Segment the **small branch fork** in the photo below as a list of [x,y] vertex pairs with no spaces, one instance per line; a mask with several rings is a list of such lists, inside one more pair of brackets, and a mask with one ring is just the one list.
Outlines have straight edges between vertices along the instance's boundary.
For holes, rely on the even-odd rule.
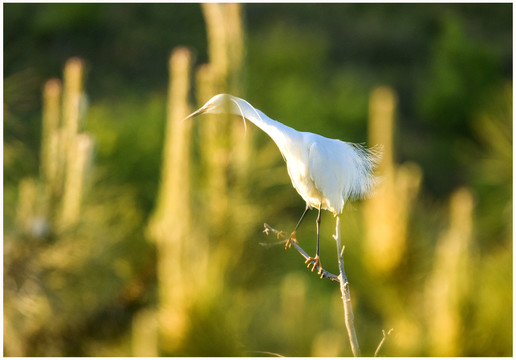
[[391,328],[388,332],[385,332],[385,330],[382,330],[383,335],[382,339],[379,344],[374,354],[374,357],[377,357],[380,350],[383,345],[385,340],[386,340],[387,336],[389,336],[392,332],[395,329]]

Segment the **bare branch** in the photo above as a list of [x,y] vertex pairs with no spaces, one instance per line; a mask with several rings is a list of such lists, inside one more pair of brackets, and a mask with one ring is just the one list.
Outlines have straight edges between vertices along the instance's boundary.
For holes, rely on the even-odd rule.
[[389,336],[394,329],[392,327],[386,334],[385,330],[382,330],[383,336],[374,354],[374,357],[378,357],[377,356],[380,350],[383,345],[384,341],[385,341],[387,336]]
[[[327,271],[323,269],[320,265],[316,265],[316,268],[320,274],[320,278],[327,278],[334,281],[340,281],[338,276]],[[264,231],[267,235],[271,232],[275,234],[279,238],[287,236],[285,232],[283,231],[276,230],[266,223],[264,223]],[[297,242],[293,241],[292,240],[291,244],[307,261],[310,257],[300,246]],[[286,239],[279,242],[271,243],[270,244],[266,243],[259,243],[263,246],[270,246],[282,244],[285,244]]]
[[344,260],[343,258],[344,248],[341,244],[340,229],[340,217],[336,216],[336,231],[333,237],[336,241],[339,269],[339,278],[344,310],[344,318],[353,355],[356,357],[360,356],[360,350],[354,324],[354,317],[352,309],[349,285],[344,268]]
[[[341,246],[340,227],[340,217],[336,216],[336,233],[332,236],[336,240],[339,271],[339,275],[337,276],[326,271],[318,264],[315,265],[321,275],[321,278],[327,278],[339,282],[341,291],[344,310],[344,318],[353,355],[356,357],[360,356],[360,350],[354,324],[354,319],[351,302],[351,298],[348,281],[344,269],[344,261],[343,256],[345,247]],[[267,235],[271,232],[275,234],[278,239],[287,237],[288,236],[285,232],[277,230],[265,223],[264,226],[264,231]],[[291,245],[308,261],[311,257],[302,249],[296,241],[291,241]],[[286,239],[278,243],[273,244],[284,244],[288,240]],[[382,341],[383,344],[384,339]]]

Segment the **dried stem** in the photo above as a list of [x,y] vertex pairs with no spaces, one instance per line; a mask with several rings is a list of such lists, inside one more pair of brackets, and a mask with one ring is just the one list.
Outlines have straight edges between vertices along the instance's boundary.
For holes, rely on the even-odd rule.
[[395,329],[391,328],[386,334],[385,330],[382,330],[383,336],[374,354],[374,357],[377,357],[378,354],[385,341],[387,336],[391,334],[391,332]]

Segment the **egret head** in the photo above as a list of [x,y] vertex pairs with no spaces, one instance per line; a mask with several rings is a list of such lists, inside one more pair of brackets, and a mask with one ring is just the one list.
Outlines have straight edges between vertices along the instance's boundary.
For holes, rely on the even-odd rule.
[[231,95],[225,94],[218,94],[213,97],[204,105],[202,107],[185,118],[185,120],[202,114],[209,113],[213,114],[230,113],[234,113],[233,109],[235,105],[232,99]]

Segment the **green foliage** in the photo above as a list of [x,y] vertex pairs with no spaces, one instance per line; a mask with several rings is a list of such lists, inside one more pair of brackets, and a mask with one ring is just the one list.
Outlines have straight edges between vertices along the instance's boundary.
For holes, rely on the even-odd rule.
[[[86,129],[92,133],[97,134],[97,165],[99,169],[99,180],[105,183],[118,186],[127,185],[131,186],[137,195],[138,202],[146,214],[150,212],[154,203],[158,184],[155,178],[159,171],[162,154],[163,132],[165,113],[164,101],[165,94],[156,94],[143,98],[127,99],[127,102],[119,103],[113,102],[106,104],[100,102],[90,107]],[[115,163],[112,159],[118,159]]]

